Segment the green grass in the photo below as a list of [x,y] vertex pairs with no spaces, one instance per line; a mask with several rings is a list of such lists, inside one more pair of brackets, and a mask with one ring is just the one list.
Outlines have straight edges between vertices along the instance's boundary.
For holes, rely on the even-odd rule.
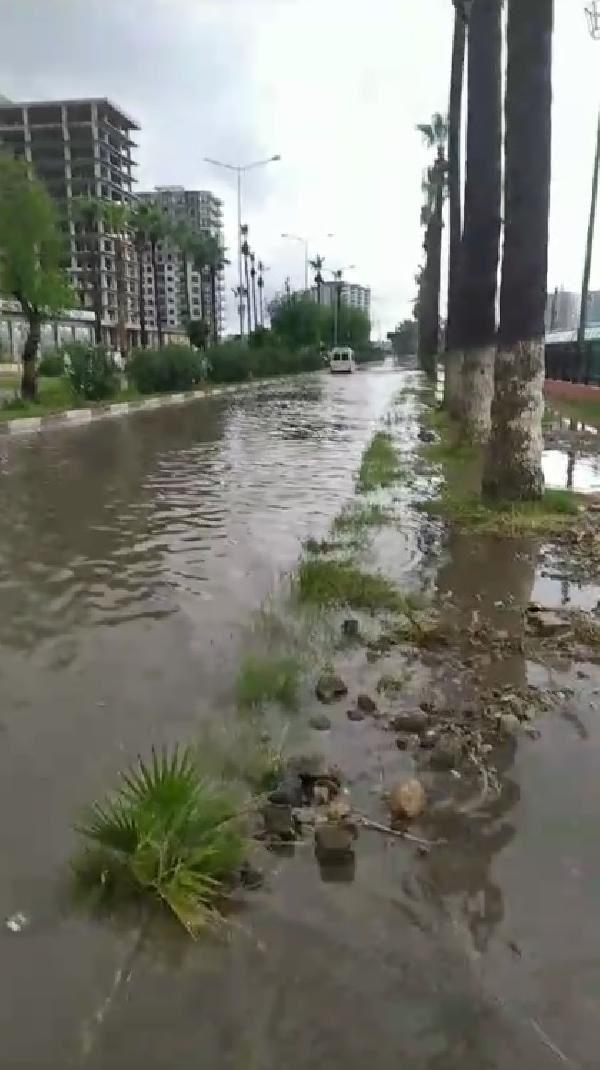
[[[40,377],[38,381],[38,401],[34,403],[26,402],[17,396],[0,400],[0,422],[21,418],[37,417],[56,414],[74,408],[92,408],[108,404],[140,399],[141,394],[131,387],[120,391],[113,397],[101,403],[91,402],[74,394],[68,380],[63,377]],[[10,389],[19,390],[20,383],[10,379]],[[0,376],[0,389],[6,385],[6,381]]]
[[363,571],[352,564],[320,560],[308,560],[301,563],[296,583],[297,593],[300,601],[322,606],[348,606],[359,609],[370,610],[386,609],[399,612],[405,612],[407,601],[394,585],[382,575]]
[[569,526],[580,511],[580,497],[569,490],[548,489],[541,500],[530,502],[487,504],[476,495],[461,495],[455,492],[445,494],[439,499],[425,504],[426,511],[449,519],[461,526],[475,528],[481,532],[514,535],[532,533],[549,534]]
[[243,860],[246,844],[234,798],[224,787],[216,787],[201,777],[190,750],[179,751],[176,747],[171,753],[153,751],[150,763],[142,760],[122,775],[119,790],[103,802],[96,802],[90,807],[77,830],[87,843],[82,853],[75,861],[74,870],[79,887],[95,894],[102,901],[146,900],[166,906],[192,936],[218,916],[218,904],[231,886]]
[[380,431],[376,433],[363,454],[357,482],[357,489],[362,492],[366,492],[391,485],[401,474],[401,470],[398,460],[398,456],[391,437],[388,433]]
[[553,398],[547,398],[546,403],[547,409],[566,417],[572,418],[579,422],[582,422],[592,426],[600,427],[600,401]]
[[243,709],[258,708],[269,702],[276,703],[289,710],[297,708],[299,693],[303,671],[301,661],[294,656],[270,657],[247,656],[243,661],[237,678],[236,689],[238,706]]
[[371,527],[383,526],[392,520],[391,513],[380,505],[373,503],[365,506],[352,505],[345,508],[335,519],[332,526],[335,533],[355,533]]

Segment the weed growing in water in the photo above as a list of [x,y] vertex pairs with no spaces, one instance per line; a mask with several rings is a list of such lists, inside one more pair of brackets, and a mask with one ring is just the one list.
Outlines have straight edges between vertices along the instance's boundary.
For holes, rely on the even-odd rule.
[[333,523],[333,532],[344,532],[355,533],[371,527],[383,526],[389,523],[392,519],[391,513],[380,505],[374,503],[362,507],[348,506],[336,517]]
[[549,534],[563,530],[573,523],[573,518],[580,514],[580,501],[578,495],[568,490],[548,489],[539,501],[512,503],[486,503],[477,496],[446,492],[441,498],[425,504],[424,508],[427,512],[447,518],[460,526],[476,528],[483,533],[495,533],[508,536],[531,533]]
[[246,843],[233,795],[223,787],[217,787],[201,778],[190,749],[175,749],[170,753],[152,751],[151,762],[140,760],[122,776],[120,789],[103,803],[96,802],[91,806],[78,830],[89,844],[74,865],[78,884],[103,898],[140,899],[146,897],[166,906],[191,935],[218,918],[217,903],[226,893],[243,860]]
[[398,460],[398,456],[391,437],[388,433],[379,431],[375,434],[363,455],[356,488],[363,493],[391,485],[401,474],[401,470]]
[[268,702],[275,702],[287,709],[296,709],[298,702],[298,695],[302,677],[302,666],[300,660],[292,656],[273,657],[248,655],[243,661],[238,676],[236,687],[238,705],[243,709],[257,708]]
[[404,613],[407,604],[406,600],[393,584],[382,575],[363,571],[354,565],[335,561],[309,560],[301,563],[296,584],[299,600],[323,606],[341,606],[346,605],[359,609],[372,610],[385,609]]

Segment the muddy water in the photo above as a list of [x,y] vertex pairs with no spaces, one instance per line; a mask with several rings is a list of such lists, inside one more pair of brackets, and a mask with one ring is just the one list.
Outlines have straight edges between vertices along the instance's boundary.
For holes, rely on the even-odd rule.
[[[559,716],[547,720],[540,740],[510,745],[504,757],[503,790],[443,848],[422,859],[405,846],[363,833],[353,871],[320,874],[308,848],[270,862],[267,887],[249,899],[227,941],[188,942],[170,929],[141,937],[135,927],[91,918],[65,895],[63,873],[74,843],[71,826],[80,806],[112,782],[117,768],[155,741],[195,738],[204,721],[232,718],[232,683],[254,611],[297,560],[303,538],[325,536],[330,522],[352,495],[354,473],[370,433],[386,417],[408,464],[412,464],[419,416],[410,397],[392,410],[392,397],[417,376],[378,368],[346,379],[316,378],[24,441],[0,440],[0,918],[22,910],[30,921],[22,933],[0,932],[0,1065],[10,1067],[172,1068],[186,1065],[218,1068],[393,1067],[464,1070],[597,1065],[600,982],[600,931],[597,925],[598,851],[598,671],[589,665],[580,679],[571,665],[544,669],[517,656],[504,666],[490,665],[490,678],[575,687]],[[414,490],[401,486],[395,494],[399,527],[376,534],[364,554],[407,586],[447,596],[466,620],[474,607],[503,627],[532,596],[548,603],[565,601],[565,585],[537,567],[539,546],[448,536],[414,509]],[[402,771],[406,760],[371,722],[349,726],[343,706],[332,711],[333,732],[310,742],[329,750],[353,776],[353,795],[376,812],[378,780]],[[355,684],[370,688],[379,672],[350,654],[341,665]],[[445,686],[434,664],[416,668],[414,688]],[[599,592],[581,587],[567,596],[594,604]]]

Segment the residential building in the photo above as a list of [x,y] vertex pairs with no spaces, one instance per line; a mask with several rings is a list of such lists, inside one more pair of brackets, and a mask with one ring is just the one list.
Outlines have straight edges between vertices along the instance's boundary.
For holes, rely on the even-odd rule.
[[[73,343],[94,344],[94,313],[84,309],[65,310],[60,316],[43,323],[41,329],[40,349],[42,354],[51,352]],[[22,354],[29,328],[18,302],[8,297],[4,298],[0,297],[0,370],[6,365],[17,365]]]
[[[211,324],[212,308],[210,276],[208,271],[200,272],[186,259],[172,238],[157,244],[158,295],[162,325],[166,331],[185,331],[188,303],[192,319],[206,318]],[[163,212],[171,225],[185,224],[191,231],[216,237],[222,249],[224,244],[222,201],[211,192],[204,190],[186,190],[182,185],[157,186],[152,192],[139,192],[138,199],[156,204]],[[152,261],[149,249],[145,255],[144,270],[147,326],[152,330],[156,328],[156,311],[154,303],[154,285]],[[217,333],[221,338],[224,328],[225,310],[224,271],[218,272],[216,289]]]
[[[341,301],[342,305],[363,311],[370,320],[371,293],[370,288],[342,280]],[[321,283],[321,304],[333,306],[336,300],[336,287],[340,284],[335,280],[329,280]],[[312,291],[316,300],[316,287]]]
[[45,185],[56,203],[67,240],[66,266],[83,309],[94,311],[94,320],[100,319],[102,340],[113,347],[128,347],[139,340],[139,323],[135,250],[128,233],[114,234],[107,223],[81,219],[74,202],[76,198],[90,198],[125,204],[132,202],[134,160],[131,153],[136,146],[130,134],[139,128],[136,122],[105,98],[24,102],[12,102],[2,98],[0,102],[0,146],[16,158],[25,161],[30,169]]

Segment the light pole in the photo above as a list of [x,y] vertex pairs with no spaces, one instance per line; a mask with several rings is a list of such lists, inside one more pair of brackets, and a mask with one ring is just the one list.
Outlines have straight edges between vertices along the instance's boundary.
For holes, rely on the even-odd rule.
[[[282,233],[281,236],[284,239],[300,242],[304,248],[304,288],[307,293],[309,287],[308,283],[309,265],[309,240],[306,238],[295,234],[287,233]],[[326,238],[334,238],[334,233],[327,233]]]
[[335,269],[327,269],[334,275],[335,284],[334,319],[334,348],[337,347],[338,339],[338,321],[341,305],[342,286],[343,286],[342,278],[344,270],[353,270],[356,266],[352,264],[341,268]]
[[[600,168],[600,109],[599,109],[597,130],[596,147],[592,185],[592,195],[587,234],[586,247],[582,285],[580,316],[577,341],[578,345],[579,369],[580,378],[587,378],[585,351],[585,338],[589,287],[593,246]],[[595,40],[600,40],[600,0],[593,0],[585,10],[591,36]]]
[[[238,264],[238,283],[240,294],[243,290],[242,265],[241,219],[242,215],[241,192],[241,175],[249,170],[268,165],[272,162],[281,161],[281,156],[277,154],[270,157],[242,165],[235,165],[204,156],[204,162],[235,172],[237,176],[237,242]],[[244,321],[243,302],[240,297],[239,313],[240,321],[240,336],[243,337],[244,331]]]

